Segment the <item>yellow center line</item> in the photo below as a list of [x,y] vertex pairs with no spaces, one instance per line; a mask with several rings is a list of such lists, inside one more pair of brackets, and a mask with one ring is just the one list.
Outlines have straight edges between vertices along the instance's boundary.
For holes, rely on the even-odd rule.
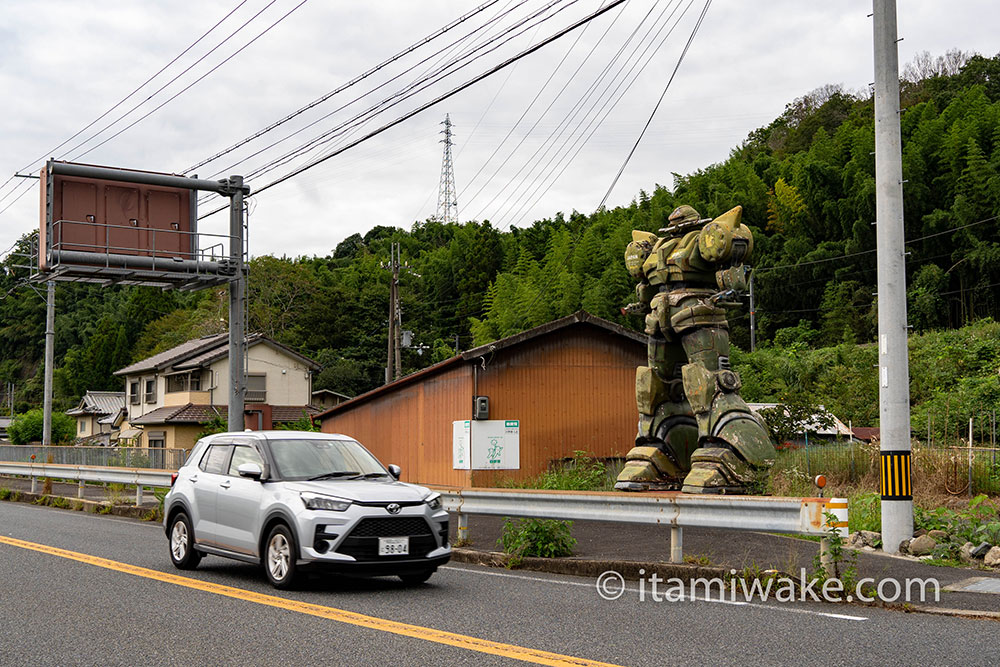
[[611,664],[483,639],[380,618],[349,611],[260,593],[163,572],[95,556],[0,535],[0,543],[35,551],[145,578],[246,601],[305,614],[339,622],[478,652],[506,657],[537,664],[561,667],[616,667]]

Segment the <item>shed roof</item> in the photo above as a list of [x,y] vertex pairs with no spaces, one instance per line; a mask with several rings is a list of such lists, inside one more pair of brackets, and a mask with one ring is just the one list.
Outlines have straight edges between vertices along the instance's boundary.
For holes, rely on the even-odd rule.
[[617,335],[645,345],[647,340],[645,335],[581,310],[570,315],[508,337],[472,349],[403,377],[393,382],[376,388],[315,415],[319,419],[353,407],[385,393],[391,392],[424,379],[463,362],[473,362],[485,356],[516,346],[545,335],[578,325],[593,326]]

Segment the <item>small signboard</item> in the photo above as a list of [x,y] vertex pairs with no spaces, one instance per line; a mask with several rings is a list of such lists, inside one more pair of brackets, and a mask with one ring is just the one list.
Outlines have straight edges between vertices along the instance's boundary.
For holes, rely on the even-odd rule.
[[520,451],[519,433],[520,425],[519,420],[469,420],[453,422],[453,469],[491,470],[513,470],[520,469],[519,455]]

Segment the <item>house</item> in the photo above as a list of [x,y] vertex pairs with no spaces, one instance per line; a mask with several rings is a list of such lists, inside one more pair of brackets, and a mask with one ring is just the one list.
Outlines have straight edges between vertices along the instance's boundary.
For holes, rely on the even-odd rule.
[[312,392],[312,405],[324,410],[338,405],[351,399],[351,397],[328,389],[321,389]]
[[[191,340],[115,372],[125,383],[127,429],[141,429],[136,443],[143,447],[191,448],[207,423],[218,418],[227,420],[229,387],[228,333],[221,333]],[[271,339],[259,334],[247,336],[246,366],[247,374],[244,417],[247,429],[269,429],[282,422],[291,422],[319,411],[310,402],[312,394],[312,374],[320,368],[316,362]]]
[[120,427],[125,416],[125,392],[87,391],[76,408],[67,411],[66,414],[75,418],[77,425],[76,437],[78,441],[83,441],[87,444],[100,444],[107,445],[117,439]]
[[[852,439],[852,430],[833,414],[827,411],[823,405],[817,405],[819,412],[811,417],[808,421],[801,425],[803,432],[808,432],[811,437],[827,440]],[[747,403],[754,413],[778,407],[780,403]],[[829,426],[820,422],[830,420]],[[794,440],[798,442],[804,438]],[[789,414],[786,408],[785,415]]]
[[[646,336],[582,311],[529,330],[470,350],[326,410],[317,417],[323,432],[346,434],[356,438],[384,462],[401,465],[405,481],[458,486],[493,486],[505,479],[521,480],[538,474],[580,450],[601,458],[622,457],[633,447],[636,429],[635,368],[646,362]],[[489,420],[518,420],[520,447],[519,470],[455,470],[453,460],[454,421],[473,420],[474,397],[488,397]]]

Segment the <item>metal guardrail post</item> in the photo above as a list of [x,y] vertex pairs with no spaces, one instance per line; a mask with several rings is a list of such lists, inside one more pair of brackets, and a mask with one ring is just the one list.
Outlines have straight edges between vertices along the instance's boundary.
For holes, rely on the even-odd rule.
[[31,481],[30,492],[33,494],[37,492],[37,478],[32,472],[31,477]]
[[136,494],[135,501],[137,507],[142,505],[143,501],[143,487],[141,484],[137,484],[136,489]]
[[683,530],[681,526],[673,525],[670,530],[670,563],[683,563]]
[[459,512],[457,516],[457,541],[462,544],[467,543],[469,538],[468,537],[469,533],[468,524],[468,514]]
[[78,498],[83,499],[85,496],[85,483],[82,479],[78,483],[78,493],[77,491]]

